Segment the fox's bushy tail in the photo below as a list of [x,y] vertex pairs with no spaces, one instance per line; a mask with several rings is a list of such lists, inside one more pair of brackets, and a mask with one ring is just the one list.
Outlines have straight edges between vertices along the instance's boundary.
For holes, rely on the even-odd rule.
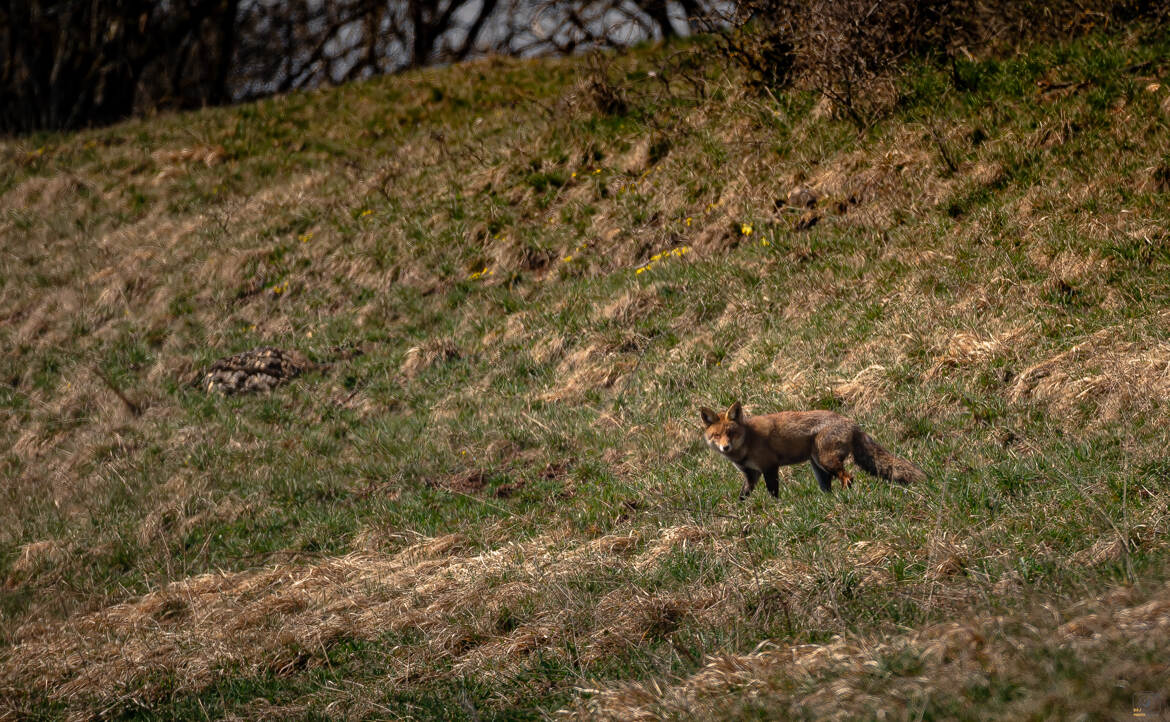
[[888,451],[862,430],[856,429],[853,438],[853,457],[856,464],[870,474],[905,485],[911,483],[926,481],[926,474],[913,463],[897,456]]

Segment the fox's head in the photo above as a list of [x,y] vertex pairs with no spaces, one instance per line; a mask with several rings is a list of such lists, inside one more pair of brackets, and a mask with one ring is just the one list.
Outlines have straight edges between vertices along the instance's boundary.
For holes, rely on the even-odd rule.
[[705,407],[700,409],[701,418],[706,427],[704,431],[704,437],[707,444],[714,450],[726,455],[735,453],[743,446],[746,432],[743,422],[743,410],[740,402],[734,402],[726,412],[721,414]]

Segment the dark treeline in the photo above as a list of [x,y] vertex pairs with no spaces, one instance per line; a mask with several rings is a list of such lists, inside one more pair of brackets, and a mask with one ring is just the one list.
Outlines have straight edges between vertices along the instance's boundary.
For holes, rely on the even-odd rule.
[[711,60],[741,65],[758,88],[776,90],[798,79],[821,92],[861,128],[879,114],[885,97],[880,88],[906,55],[933,53],[957,58],[1031,38],[1076,34],[1143,19],[1160,28],[1168,21],[1168,0],[157,0],[0,0],[0,132],[64,129],[109,123],[137,112],[220,104],[491,54],[517,55],[564,54],[591,47],[613,47],[707,30],[737,28],[712,46]]
[[0,0],[0,133],[73,128],[112,122],[136,112],[219,104],[488,54],[528,55],[571,52],[584,47],[624,45],[644,40],[687,34],[731,3],[703,0],[160,0]]

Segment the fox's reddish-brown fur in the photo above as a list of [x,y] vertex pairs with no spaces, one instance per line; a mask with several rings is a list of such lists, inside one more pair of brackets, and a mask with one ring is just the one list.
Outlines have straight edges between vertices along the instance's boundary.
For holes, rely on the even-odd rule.
[[778,467],[809,461],[822,491],[830,492],[834,476],[847,488],[852,480],[843,463],[851,456],[857,465],[870,474],[902,484],[925,480],[925,475],[916,465],[891,453],[881,446],[852,420],[829,410],[793,411],[746,417],[740,403],[736,402],[723,414],[704,407],[699,411],[705,427],[704,437],[708,445],[732,461],[745,477],[745,483],[740,495],[741,500],[750,494],[762,474],[768,491],[774,496],[778,495]]

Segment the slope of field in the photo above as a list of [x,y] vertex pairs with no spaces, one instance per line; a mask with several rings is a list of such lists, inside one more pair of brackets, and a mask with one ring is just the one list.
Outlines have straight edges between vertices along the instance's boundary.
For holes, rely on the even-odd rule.
[[[889,116],[862,135],[808,91],[761,99],[692,44],[635,51],[604,62],[492,60],[79,133],[0,142],[0,717],[574,717],[1011,718],[1126,717],[1137,693],[1170,689],[1170,550],[1166,542],[1170,496],[1170,64],[1166,35],[1137,29],[995,58],[913,67]],[[807,467],[785,469],[779,496],[737,501],[739,473],[700,444],[698,407],[742,400],[750,413],[810,407],[838,409],[927,472],[928,482],[903,489],[860,474],[853,488],[821,495]],[[216,358],[273,345],[320,364],[264,395],[206,394],[195,382]]]

